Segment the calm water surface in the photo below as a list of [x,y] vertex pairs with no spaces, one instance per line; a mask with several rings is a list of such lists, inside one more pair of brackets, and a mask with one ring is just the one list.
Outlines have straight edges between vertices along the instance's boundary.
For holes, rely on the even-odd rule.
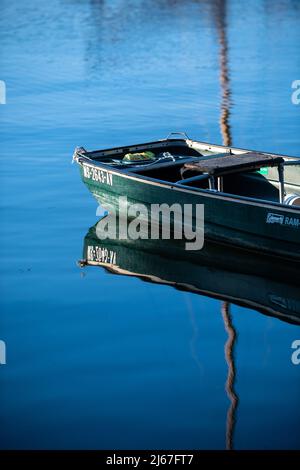
[[[225,389],[228,371],[224,350],[228,338],[220,301],[130,277],[109,275],[101,268],[78,269],[76,261],[81,258],[84,238],[88,230],[96,221],[96,203],[80,181],[77,168],[71,165],[72,151],[77,144],[91,149],[165,138],[169,131],[184,130],[195,139],[219,142],[228,138],[237,146],[300,156],[300,107],[291,103],[291,82],[300,78],[300,2],[296,0],[212,1],[140,0],[29,0],[25,2],[2,0],[0,20],[0,77],[7,85],[7,105],[0,106],[1,162],[1,302],[0,337],[7,345],[7,364],[0,366],[0,448],[226,448],[226,422],[230,401]],[[232,446],[237,449],[260,448],[300,448],[299,409],[300,367],[291,363],[291,343],[300,337],[299,327],[242,307],[231,305],[231,319],[237,335],[234,352],[236,373],[235,392],[238,397]],[[221,132],[220,121],[225,109],[227,137]]]

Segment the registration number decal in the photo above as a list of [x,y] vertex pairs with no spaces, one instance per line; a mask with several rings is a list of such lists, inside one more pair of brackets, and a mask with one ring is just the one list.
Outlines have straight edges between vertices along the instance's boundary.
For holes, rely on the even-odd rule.
[[113,185],[113,178],[111,173],[105,170],[99,169],[85,165],[83,165],[83,173],[85,178],[90,179],[97,182],[111,186]]
[[113,250],[109,250],[100,246],[88,246],[87,249],[87,261],[100,263],[111,264],[115,265],[116,263],[116,254]]

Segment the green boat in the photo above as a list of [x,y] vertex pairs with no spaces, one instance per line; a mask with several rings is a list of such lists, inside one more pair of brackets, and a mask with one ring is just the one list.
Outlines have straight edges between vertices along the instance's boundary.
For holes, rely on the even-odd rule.
[[178,289],[208,296],[256,310],[264,314],[272,316],[286,322],[300,324],[300,287],[299,266],[296,261],[282,262],[278,270],[278,261],[275,257],[255,255],[251,252],[231,247],[225,250],[223,246],[208,241],[204,248],[196,253],[189,252],[185,250],[183,241],[177,240],[99,240],[97,233],[97,223],[90,228],[84,239],[83,256],[79,263],[81,267],[88,266],[99,266],[114,274],[138,277],[144,281],[168,285]]
[[[167,204],[170,208],[174,203],[178,206],[204,204],[204,244],[211,241],[283,258],[300,260],[300,158],[235,148],[195,141],[180,133],[172,133],[165,139],[153,142],[101,150],[88,151],[81,147],[75,149],[73,160],[79,164],[82,179],[99,203],[105,207],[117,207],[120,196],[126,196],[129,204],[142,204],[148,207],[153,204]],[[196,222],[193,218],[192,226],[196,228]]]

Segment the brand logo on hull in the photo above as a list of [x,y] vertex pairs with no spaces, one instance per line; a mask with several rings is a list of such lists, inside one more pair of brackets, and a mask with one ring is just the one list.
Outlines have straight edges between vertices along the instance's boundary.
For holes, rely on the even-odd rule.
[[272,224],[277,223],[282,225],[284,222],[284,216],[280,214],[270,213],[268,213],[267,216],[266,222],[270,224]]
[[266,223],[271,224],[278,224],[291,227],[292,228],[299,228],[300,226],[300,219],[298,218],[286,216],[280,214],[272,213],[267,213]]

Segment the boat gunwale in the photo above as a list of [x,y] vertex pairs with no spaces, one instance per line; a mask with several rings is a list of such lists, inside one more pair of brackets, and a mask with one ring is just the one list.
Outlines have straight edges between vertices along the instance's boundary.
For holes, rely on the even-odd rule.
[[[220,144],[213,144],[206,142],[202,141],[198,141],[191,139],[186,139],[170,138],[168,139],[160,139],[157,141],[153,141],[140,144],[135,144],[109,148],[96,150],[92,151],[86,151],[87,154],[102,153],[104,154],[108,152],[115,152],[134,148],[139,149],[137,148],[153,145],[165,143],[165,144],[169,143],[182,142],[194,144],[199,144],[208,147],[207,150],[217,149],[226,150],[229,154],[231,151],[235,151],[243,153],[250,152],[260,153],[265,155],[274,156],[279,156],[283,158],[292,159],[299,159],[299,166],[300,164],[300,155],[299,157],[278,153],[261,151],[261,150],[248,149],[230,146],[224,146]],[[193,144],[192,146],[187,145],[188,147],[193,148]]]

